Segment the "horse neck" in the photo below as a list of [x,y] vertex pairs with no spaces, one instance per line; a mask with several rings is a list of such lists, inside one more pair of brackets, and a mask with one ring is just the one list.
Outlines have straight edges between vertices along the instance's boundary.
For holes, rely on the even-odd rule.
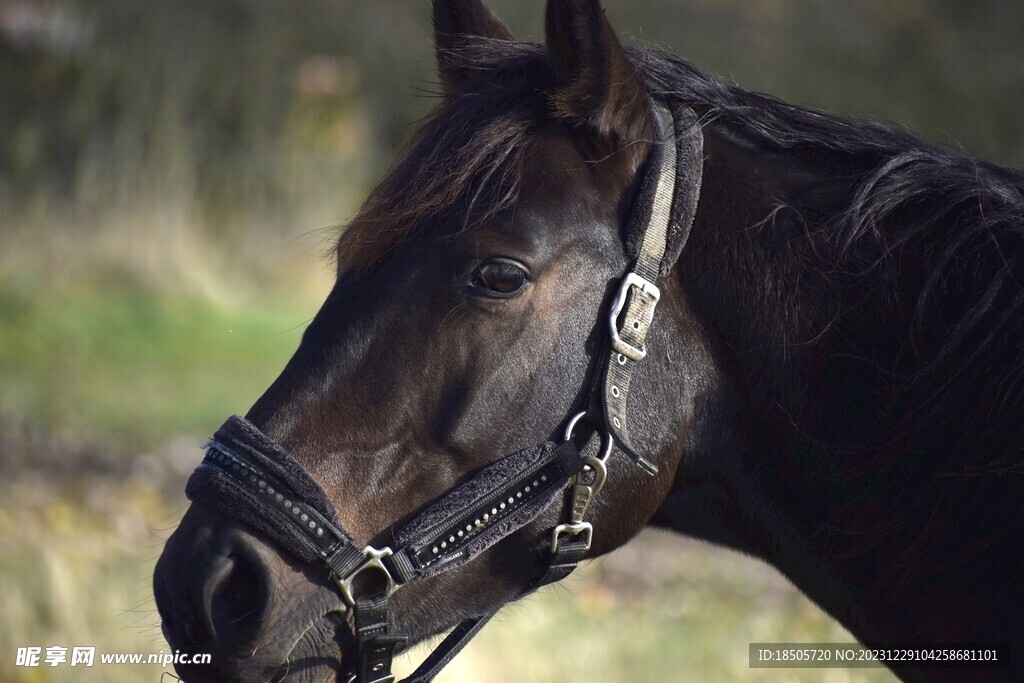
[[[938,556],[922,548],[915,525],[936,533],[924,543],[938,545],[965,540],[922,516],[927,505],[898,513],[900,478],[913,476],[898,468],[858,472],[850,459],[863,456],[836,446],[856,442],[880,426],[874,404],[877,377],[835,365],[836,339],[828,340],[839,315],[837,307],[853,295],[823,277],[831,266],[816,240],[816,207],[800,204],[800,197],[828,197],[829,205],[841,205],[850,183],[822,177],[822,159],[800,160],[755,148],[727,131],[705,130],[706,164],[701,202],[691,239],[677,269],[680,289],[701,325],[714,363],[718,392],[691,437],[675,486],[655,522],[754,554],[771,563],[862,640],[898,640],[907,636],[964,634],[971,617],[955,599],[958,592],[932,565]],[[861,321],[868,334],[885,335],[887,320]],[[908,584],[921,593],[920,599],[905,596]]]

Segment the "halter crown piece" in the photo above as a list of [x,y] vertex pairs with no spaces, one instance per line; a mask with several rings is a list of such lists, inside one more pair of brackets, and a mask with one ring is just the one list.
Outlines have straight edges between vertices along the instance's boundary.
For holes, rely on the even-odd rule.
[[[420,510],[394,534],[392,546],[359,548],[345,529],[330,498],[293,457],[242,417],[230,417],[208,443],[205,458],[186,484],[187,497],[238,520],[270,538],[301,561],[324,568],[340,592],[339,610],[348,610],[356,651],[355,665],[350,668],[347,683],[393,683],[392,658],[406,639],[389,631],[388,602],[390,595],[411,581],[432,576],[464,564],[494,544],[533,521],[565,491],[564,519],[551,530],[551,543],[543,561],[546,568],[523,593],[569,576],[590,549],[594,527],[584,519],[589,505],[605,483],[608,458],[614,446],[647,471],[656,474],[656,467],[634,451],[628,440],[628,396],[632,371],[646,357],[645,341],[661,294],[654,280],[670,268],[688,236],[699,190],[702,140],[692,111],[684,108],[676,118],[660,104],[655,109],[661,144],[654,146],[631,223],[629,246],[635,261],[609,305],[604,349],[591,371],[585,407],[566,421],[564,440],[525,448],[491,463]],[[404,683],[426,683],[434,678],[500,608],[460,623]],[[598,455],[586,455],[584,446],[596,430],[603,441]],[[684,126],[687,164],[677,164],[680,123]]]

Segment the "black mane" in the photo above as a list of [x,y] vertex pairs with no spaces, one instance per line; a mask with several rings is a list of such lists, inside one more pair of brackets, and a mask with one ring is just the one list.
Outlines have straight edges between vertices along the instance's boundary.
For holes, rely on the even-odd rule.
[[[703,125],[731,128],[769,152],[812,158],[832,168],[824,201],[811,190],[800,204],[781,202],[761,223],[806,234],[815,259],[797,264],[833,285],[837,294],[825,333],[799,345],[849,362],[849,370],[883,375],[888,389],[869,388],[867,398],[880,404],[866,423],[874,435],[856,442],[836,441],[827,446],[857,455],[857,468],[866,468],[880,454],[925,453],[936,438],[951,438],[963,448],[958,462],[929,461],[926,471],[1022,471],[1022,459],[1016,445],[1015,411],[1024,401],[1024,364],[1017,357],[1024,340],[1024,252],[1024,173],[971,159],[960,152],[940,147],[898,127],[816,111],[723,83],[680,58],[652,49],[632,49],[629,56],[652,94],[663,101],[684,103],[699,112]],[[476,217],[486,218],[514,202],[532,126],[550,114],[545,94],[552,82],[546,51],[539,45],[481,39],[450,56],[465,70],[478,73],[467,94],[443,103],[423,125],[342,238],[339,250],[342,261],[365,267],[452,205],[465,214],[464,228]],[[972,440],[978,430],[940,428],[952,409],[990,427],[992,449]],[[777,330],[782,343],[796,343],[787,330]],[[1000,377],[987,373],[999,361]]]
[[[1019,357],[1024,330],[1024,173],[971,159],[957,151],[943,149],[899,128],[829,114],[785,103],[771,97],[725,85],[678,58],[646,50],[633,53],[653,92],[668,100],[678,99],[699,109],[707,126],[713,121],[740,129],[770,150],[831,155],[831,164],[853,172],[828,181],[845,187],[844,201],[835,206],[782,207],[769,221],[800,222],[809,235],[817,258],[810,264],[843,291],[882,291],[883,300],[847,302],[835,321],[838,331],[853,339],[859,326],[874,327],[865,317],[886,316],[888,333],[897,338],[887,354],[873,348],[869,366],[892,377],[896,395],[892,408],[901,415],[867,446],[877,448],[896,439],[909,442],[936,428],[933,418],[956,406],[959,415],[978,410],[976,427],[1008,428],[1020,433],[1013,415],[1024,402],[1024,366]],[[957,439],[967,450],[960,454],[979,466],[994,455],[1002,468],[1022,469],[1017,440],[1003,441],[1014,453],[978,452],[962,432]],[[814,226],[801,212],[801,208],[820,213]],[[845,353],[869,353],[851,340]],[[969,395],[977,402],[963,405]]]
[[[700,263],[720,273],[756,272],[725,301],[722,288],[707,298],[703,312],[718,330],[733,325],[725,337],[740,386],[757,457],[772,463],[762,475],[777,494],[794,496],[784,503],[792,518],[808,522],[797,533],[813,539],[817,560],[844,568],[833,573],[858,590],[857,600],[885,614],[884,604],[925,616],[948,633],[1006,633],[1009,616],[1024,608],[1014,568],[1020,566],[1024,494],[1024,290],[1024,175],[930,143],[900,128],[819,112],[725,85],[676,57],[639,49],[632,56],[655,96],[688,104],[700,114],[706,130],[724,131],[752,146],[751,161],[768,174],[779,164],[813,178],[786,196],[780,196],[733,241],[718,241]],[[874,618],[874,632],[850,613],[837,614],[861,638],[901,632],[901,617]],[[830,587],[802,584],[818,600],[833,599]]]

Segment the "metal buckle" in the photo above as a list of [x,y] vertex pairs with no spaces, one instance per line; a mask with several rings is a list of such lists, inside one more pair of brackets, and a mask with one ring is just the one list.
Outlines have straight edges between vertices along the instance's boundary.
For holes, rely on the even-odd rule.
[[396,679],[395,673],[390,673],[383,675],[377,675],[373,678],[364,682],[366,683],[393,683]]
[[588,522],[574,522],[570,523],[564,523],[555,527],[552,533],[551,551],[553,555],[558,552],[559,540],[562,535],[572,536],[577,536],[583,533],[585,544],[585,551],[589,550],[591,546],[593,533],[593,526]]
[[[570,481],[571,490],[570,509],[570,523],[582,523],[590,504],[603,487],[607,477],[607,471],[604,461],[594,457],[587,457],[585,468]],[[583,483],[585,476],[593,473],[593,478],[590,484]]]
[[356,577],[368,570],[376,570],[383,573],[386,581],[383,595],[390,596],[398,587],[390,573],[383,563],[383,559],[392,555],[393,553],[390,547],[385,547],[379,550],[367,545],[363,550],[366,561],[342,579],[334,578],[344,599],[350,607],[355,607],[355,598],[353,594],[353,583]]
[[371,679],[371,680],[363,682],[359,681],[359,675],[358,671],[351,672],[346,680],[346,683],[393,683],[397,677],[392,673],[390,673],[381,677]]
[[612,347],[618,353],[635,362],[643,360],[647,353],[644,347],[636,348],[620,337],[617,321],[625,305],[631,287],[635,287],[640,290],[642,294],[652,299],[652,308],[656,306],[660,299],[660,290],[654,283],[633,272],[631,272],[624,277],[620,287],[613,300],[609,319]]
[[[592,523],[582,521],[591,502],[603,486],[607,477],[606,461],[612,449],[612,441],[609,434],[602,431],[601,436],[602,443],[599,456],[584,457],[585,467],[568,482],[571,493],[570,499],[569,522],[557,525],[552,531],[551,548],[552,555],[558,552],[559,539],[564,536],[575,536],[584,535],[585,551],[589,550],[592,542],[593,530]],[[587,411],[581,411],[572,417],[567,424],[564,435],[566,441],[571,440],[577,424],[588,415]],[[584,477],[593,474],[592,483],[584,484]]]

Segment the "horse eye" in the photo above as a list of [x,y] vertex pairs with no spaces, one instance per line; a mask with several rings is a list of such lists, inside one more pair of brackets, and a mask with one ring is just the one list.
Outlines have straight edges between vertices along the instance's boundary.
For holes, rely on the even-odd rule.
[[514,261],[507,259],[491,259],[479,265],[472,273],[469,284],[472,288],[485,295],[500,298],[513,296],[521,290],[529,280],[529,276],[524,266]]

